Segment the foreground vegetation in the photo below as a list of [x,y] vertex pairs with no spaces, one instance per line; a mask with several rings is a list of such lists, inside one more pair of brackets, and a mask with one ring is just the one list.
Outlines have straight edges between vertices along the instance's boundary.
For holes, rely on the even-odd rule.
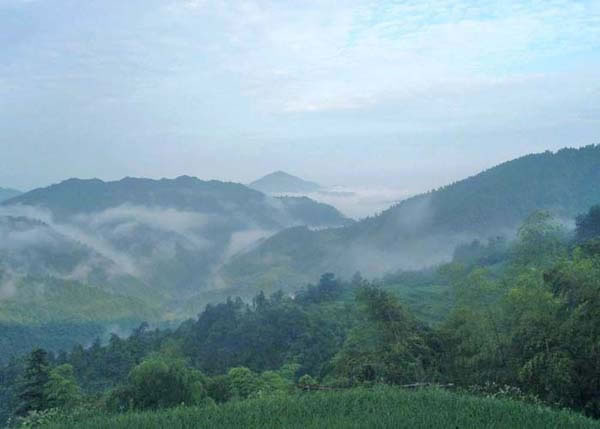
[[164,428],[178,429],[191,428],[304,428],[431,428],[435,427],[460,428],[600,428],[600,422],[565,411],[558,411],[543,407],[510,400],[472,397],[439,390],[424,390],[413,392],[391,387],[378,387],[374,389],[356,389],[334,392],[314,392],[284,396],[275,396],[232,402],[220,406],[190,407],[180,407],[163,411],[134,412],[120,415],[81,416],[77,419],[58,420],[42,426],[51,429],[63,429],[83,427],[90,429],[111,428],[135,429]]

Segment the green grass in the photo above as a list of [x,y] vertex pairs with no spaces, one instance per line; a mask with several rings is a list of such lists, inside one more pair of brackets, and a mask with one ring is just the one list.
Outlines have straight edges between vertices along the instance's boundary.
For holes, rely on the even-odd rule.
[[164,428],[174,429],[193,428],[217,429],[222,428],[340,428],[507,428],[600,428],[600,423],[577,414],[514,401],[474,397],[438,390],[409,391],[390,387],[380,387],[372,390],[356,389],[346,391],[306,393],[289,396],[260,398],[205,408],[185,407],[155,412],[142,412],[91,417],[72,423],[54,423],[43,427],[50,428],[75,428],[84,427],[88,429],[111,428],[135,429]]

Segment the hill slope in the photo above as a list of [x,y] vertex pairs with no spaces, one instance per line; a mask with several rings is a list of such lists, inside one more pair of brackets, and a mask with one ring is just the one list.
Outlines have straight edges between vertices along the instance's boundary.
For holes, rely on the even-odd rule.
[[358,270],[369,275],[378,275],[392,269],[421,267],[448,260],[455,246],[461,242],[498,235],[510,235],[526,216],[536,210],[547,209],[560,218],[570,219],[600,201],[600,145],[593,145],[578,149],[563,149],[555,153],[548,152],[526,156],[502,164],[474,176],[433,191],[403,201],[375,217],[365,219],[348,227],[315,232],[302,227],[284,231],[270,238],[254,250],[236,258],[223,268],[223,276],[232,287],[241,290],[253,284],[267,289],[281,287],[292,289],[308,281],[315,281],[320,272],[331,271],[347,276]]
[[301,178],[291,175],[282,171],[278,171],[267,175],[249,184],[249,187],[265,193],[296,193],[313,192],[317,191],[321,188],[319,184],[301,179]]
[[[29,275],[78,280],[120,294],[139,297],[154,304],[158,301],[173,302],[218,286],[215,270],[232,256],[282,229],[296,225],[305,225],[319,228],[344,225],[351,223],[333,207],[305,198],[273,198],[240,184],[201,180],[183,175],[178,178],[157,180],[129,178],[113,182],[74,179],[23,194],[0,204],[0,232],[5,239],[0,245],[1,269],[21,277]],[[31,245],[23,245],[28,239]]]
[[13,198],[21,194],[21,192],[13,189],[4,188],[0,188],[0,202]]

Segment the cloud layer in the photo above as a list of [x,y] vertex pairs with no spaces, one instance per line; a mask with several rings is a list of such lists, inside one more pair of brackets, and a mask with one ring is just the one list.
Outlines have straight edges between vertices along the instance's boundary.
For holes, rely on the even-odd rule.
[[291,170],[326,184],[372,185],[410,188],[411,193],[438,186],[526,152],[595,143],[600,118],[600,3],[592,0],[502,1],[417,0],[395,1],[350,0],[343,3],[331,0],[276,1],[270,0],[145,0],[89,2],[74,0],[1,0],[0,11],[0,126],[3,130],[0,164],[0,185],[28,188],[71,176],[113,178],[125,176],[175,176],[185,173],[206,178],[223,178],[248,182],[272,170]]

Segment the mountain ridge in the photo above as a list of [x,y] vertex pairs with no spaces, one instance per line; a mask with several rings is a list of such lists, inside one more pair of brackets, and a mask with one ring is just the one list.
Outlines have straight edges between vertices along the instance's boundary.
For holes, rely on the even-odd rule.
[[[223,276],[234,289],[242,290],[252,284],[269,289],[283,288],[290,289],[317,279],[319,274],[329,271],[348,276],[358,270],[370,276],[380,275],[389,270],[403,268],[419,268],[440,263],[449,259],[455,246],[466,241],[498,235],[511,235],[525,218],[535,210],[549,210],[558,218],[571,219],[600,201],[600,145],[590,145],[578,149],[568,148],[523,156],[497,165],[470,177],[402,201],[376,216],[366,218],[351,225],[333,230],[312,231],[302,228],[281,232],[271,237],[252,251],[233,259],[223,270]],[[310,250],[305,253],[299,243]]]
[[[154,308],[161,301],[165,308],[176,311],[170,303],[179,301],[202,290],[216,287],[218,282],[214,272],[232,256],[252,247],[255,243],[286,227],[304,225],[314,228],[348,225],[352,222],[333,207],[302,197],[272,197],[238,183],[201,180],[187,175],[172,179],[151,179],[127,177],[120,180],[105,182],[99,179],[70,179],[20,195],[0,204],[0,236],[6,238],[0,246],[0,269],[12,274],[18,280],[30,274],[67,280],[75,279],[83,284],[99,287],[108,292],[141,298]],[[32,245],[24,246],[27,240],[33,240]]]

